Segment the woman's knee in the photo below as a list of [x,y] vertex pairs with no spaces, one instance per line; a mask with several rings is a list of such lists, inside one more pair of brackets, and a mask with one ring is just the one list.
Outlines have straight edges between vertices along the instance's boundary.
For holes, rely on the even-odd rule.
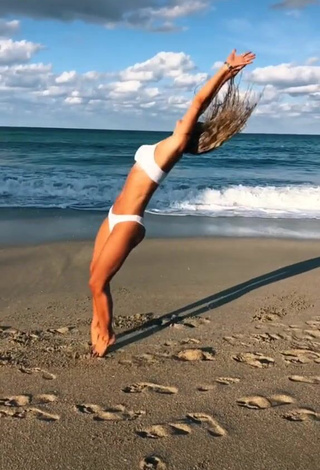
[[98,296],[96,295],[100,295],[104,293],[105,287],[108,282],[108,280],[101,280],[94,277],[96,276],[92,275],[91,276],[89,280],[89,287],[93,295]]

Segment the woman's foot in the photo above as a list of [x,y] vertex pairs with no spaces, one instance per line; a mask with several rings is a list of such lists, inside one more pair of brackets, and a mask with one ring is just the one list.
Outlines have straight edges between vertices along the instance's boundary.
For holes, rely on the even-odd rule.
[[116,337],[113,331],[111,331],[110,334],[104,335],[99,334],[99,335],[95,344],[92,348],[93,356],[96,357],[103,357],[107,354],[107,349],[111,346],[116,343]]

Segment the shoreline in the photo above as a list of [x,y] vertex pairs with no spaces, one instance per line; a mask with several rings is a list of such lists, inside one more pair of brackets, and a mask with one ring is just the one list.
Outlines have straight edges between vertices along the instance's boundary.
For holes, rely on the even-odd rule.
[[[285,219],[238,217],[223,217],[162,215],[146,212],[145,217],[145,224],[147,232],[147,239],[155,239],[230,238],[240,239],[247,238],[302,240],[320,240],[320,219]],[[107,211],[83,211],[68,209],[2,209],[0,211],[0,245],[34,245],[60,241],[85,240],[94,240],[100,225],[107,215]]]

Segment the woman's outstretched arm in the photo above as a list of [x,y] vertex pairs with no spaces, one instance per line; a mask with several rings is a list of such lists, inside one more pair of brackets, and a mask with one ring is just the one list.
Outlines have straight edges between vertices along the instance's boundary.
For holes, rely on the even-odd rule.
[[233,50],[223,65],[212,78],[211,77],[195,96],[189,108],[182,119],[178,122],[175,130],[172,136],[160,143],[157,150],[158,156],[161,153],[182,154],[188,143],[191,134],[199,118],[222,87],[227,81],[234,77],[246,66],[252,63],[255,58],[255,54],[249,52],[239,55],[236,54],[236,50]]
[[201,114],[204,112],[214,96],[218,93],[223,85],[229,80],[234,77],[246,66],[252,63],[255,58],[255,54],[249,52],[239,55],[236,54],[236,50],[233,50],[223,65],[218,71],[200,90],[195,97],[190,107],[181,121],[180,124],[178,132],[182,134],[190,134],[192,131]]

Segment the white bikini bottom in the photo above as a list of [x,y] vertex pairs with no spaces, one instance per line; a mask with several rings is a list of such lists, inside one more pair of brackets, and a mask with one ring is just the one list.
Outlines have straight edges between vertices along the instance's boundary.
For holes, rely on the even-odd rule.
[[118,223],[127,222],[136,222],[143,226],[144,228],[143,217],[136,215],[118,215],[113,213],[112,210],[113,207],[111,207],[108,216],[110,234],[114,228]]

